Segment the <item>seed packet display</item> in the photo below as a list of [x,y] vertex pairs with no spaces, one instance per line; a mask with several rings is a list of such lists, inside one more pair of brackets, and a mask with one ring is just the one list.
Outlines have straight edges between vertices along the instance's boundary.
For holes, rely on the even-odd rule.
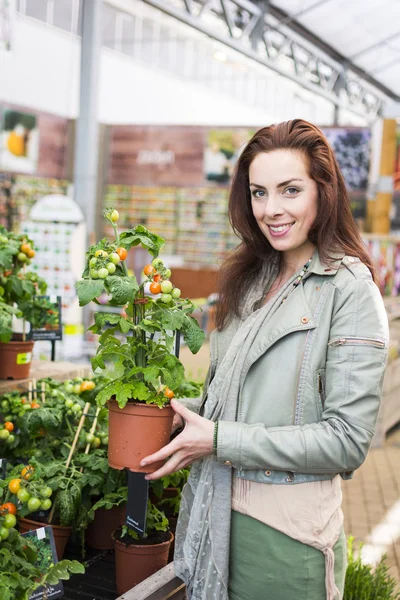
[[[36,566],[43,569],[43,573],[47,570],[49,566],[57,563],[58,559],[56,550],[53,530],[51,526],[46,526],[38,529],[29,531],[23,534],[24,537],[28,537],[37,549],[37,555]],[[61,598],[64,594],[64,589],[61,581],[56,585],[42,586],[38,588],[29,596],[29,600],[52,600],[56,598]]]
[[38,296],[39,299],[42,299],[47,302],[46,316],[43,320],[43,326],[30,331],[29,338],[33,340],[48,340],[53,341],[58,340],[62,340],[62,298],[59,296]]
[[0,479],[5,479],[6,475],[6,471],[7,459],[1,458],[0,459]]
[[146,474],[128,471],[128,493],[127,512],[126,525],[137,532],[141,536],[143,536],[145,531],[147,508],[149,482],[144,478]]

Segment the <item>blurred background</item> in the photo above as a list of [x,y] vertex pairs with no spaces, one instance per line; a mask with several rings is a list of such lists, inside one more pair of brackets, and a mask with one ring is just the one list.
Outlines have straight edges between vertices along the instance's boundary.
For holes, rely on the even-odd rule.
[[[387,553],[391,575],[400,580],[400,478],[399,471],[400,363],[400,2],[391,0],[0,0],[0,224],[15,233],[26,233],[35,241],[36,259],[30,268],[47,280],[50,297],[59,297],[62,310],[62,338],[53,349],[53,358],[87,364],[96,351],[97,338],[84,330],[93,319],[93,309],[82,312],[73,286],[81,276],[87,244],[111,233],[103,217],[104,207],[118,208],[122,229],[142,224],[166,239],[163,260],[172,271],[172,282],[199,306],[195,315],[208,336],[213,327],[217,272],[222,260],[238,243],[227,218],[227,202],[230,179],[240,151],[256,130],[272,123],[300,117],[320,126],[334,149],[350,192],[353,214],[376,263],[391,330],[390,359],[373,452],[355,478],[344,487],[346,530],[365,542],[365,558],[372,563]],[[183,345],[182,357],[189,378],[202,382],[208,366],[208,344],[193,358]],[[135,247],[128,255],[128,268],[139,277],[150,256]],[[35,342],[34,359],[50,359],[51,350],[48,340]]]

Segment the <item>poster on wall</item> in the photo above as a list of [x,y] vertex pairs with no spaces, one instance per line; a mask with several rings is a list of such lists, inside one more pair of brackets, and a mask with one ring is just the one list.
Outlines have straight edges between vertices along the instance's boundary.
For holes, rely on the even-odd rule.
[[38,164],[39,146],[39,133],[37,119],[36,115],[20,111],[5,109],[3,113],[1,132],[0,159],[0,169],[6,171],[31,174],[36,172]]
[[208,131],[204,152],[203,161],[204,176],[207,181],[226,184],[230,181],[236,163],[244,147],[255,132],[244,128],[236,128],[231,130],[225,129],[212,130]]
[[368,128],[324,128],[323,131],[331,145],[333,149],[346,183],[350,196],[353,215],[357,218],[364,218],[366,214],[366,202],[368,183],[370,156],[371,132]]
[[10,51],[12,46],[12,30],[13,16],[14,0],[0,0],[0,51]]

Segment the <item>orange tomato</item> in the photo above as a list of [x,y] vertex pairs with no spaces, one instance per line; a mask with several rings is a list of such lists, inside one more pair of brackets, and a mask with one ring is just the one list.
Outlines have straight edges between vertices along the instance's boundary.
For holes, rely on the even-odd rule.
[[30,249],[27,253],[27,255],[29,258],[33,258],[35,256],[35,252],[31,247]]
[[17,478],[16,479],[12,479],[9,483],[8,487],[10,492],[13,494],[17,494],[20,488],[21,479]]
[[28,465],[22,469],[21,476],[24,480],[29,480],[31,477],[34,471],[34,467],[30,465]]
[[27,402],[27,401],[26,397],[22,397],[21,399],[21,403],[24,404],[28,403]]
[[35,409],[40,408],[40,404],[39,404],[35,402],[34,401],[31,405],[32,409]]
[[149,288],[151,293],[154,294],[159,294],[161,291],[161,287],[160,283],[156,283],[154,282],[150,284]]
[[161,276],[157,273],[158,274],[154,275],[153,279],[154,280],[152,281],[157,283],[161,281]]
[[116,252],[120,258],[121,261],[123,261],[126,259],[127,255],[128,254],[126,249],[121,247],[120,247],[116,249]]
[[172,399],[174,396],[175,395],[174,392],[167,387],[164,390],[164,395],[170,399]]
[[12,432],[14,429],[14,424],[12,422],[8,421],[7,420],[4,424],[4,428],[10,432]]
[[155,271],[154,267],[150,264],[149,264],[145,266],[143,270],[145,275],[147,276],[151,275]]
[[11,514],[16,515],[17,511],[16,505],[15,504],[11,502],[8,502],[0,506],[0,514],[4,514],[3,515],[7,514]]
[[33,251],[32,250],[31,246],[27,243],[23,243],[20,247],[20,251],[24,253],[29,256],[29,252]]

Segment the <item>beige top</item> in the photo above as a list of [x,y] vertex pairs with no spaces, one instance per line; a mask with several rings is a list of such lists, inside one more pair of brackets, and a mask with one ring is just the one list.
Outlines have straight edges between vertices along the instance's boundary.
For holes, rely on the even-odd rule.
[[232,501],[232,509],[256,519],[280,531],[296,540],[320,550],[325,555],[325,571],[326,600],[338,600],[340,593],[335,583],[334,574],[334,555],[333,548],[339,537],[343,524],[341,479],[339,475],[330,480],[318,481],[292,485],[282,485],[266,484],[242,479],[235,476],[233,480]]

